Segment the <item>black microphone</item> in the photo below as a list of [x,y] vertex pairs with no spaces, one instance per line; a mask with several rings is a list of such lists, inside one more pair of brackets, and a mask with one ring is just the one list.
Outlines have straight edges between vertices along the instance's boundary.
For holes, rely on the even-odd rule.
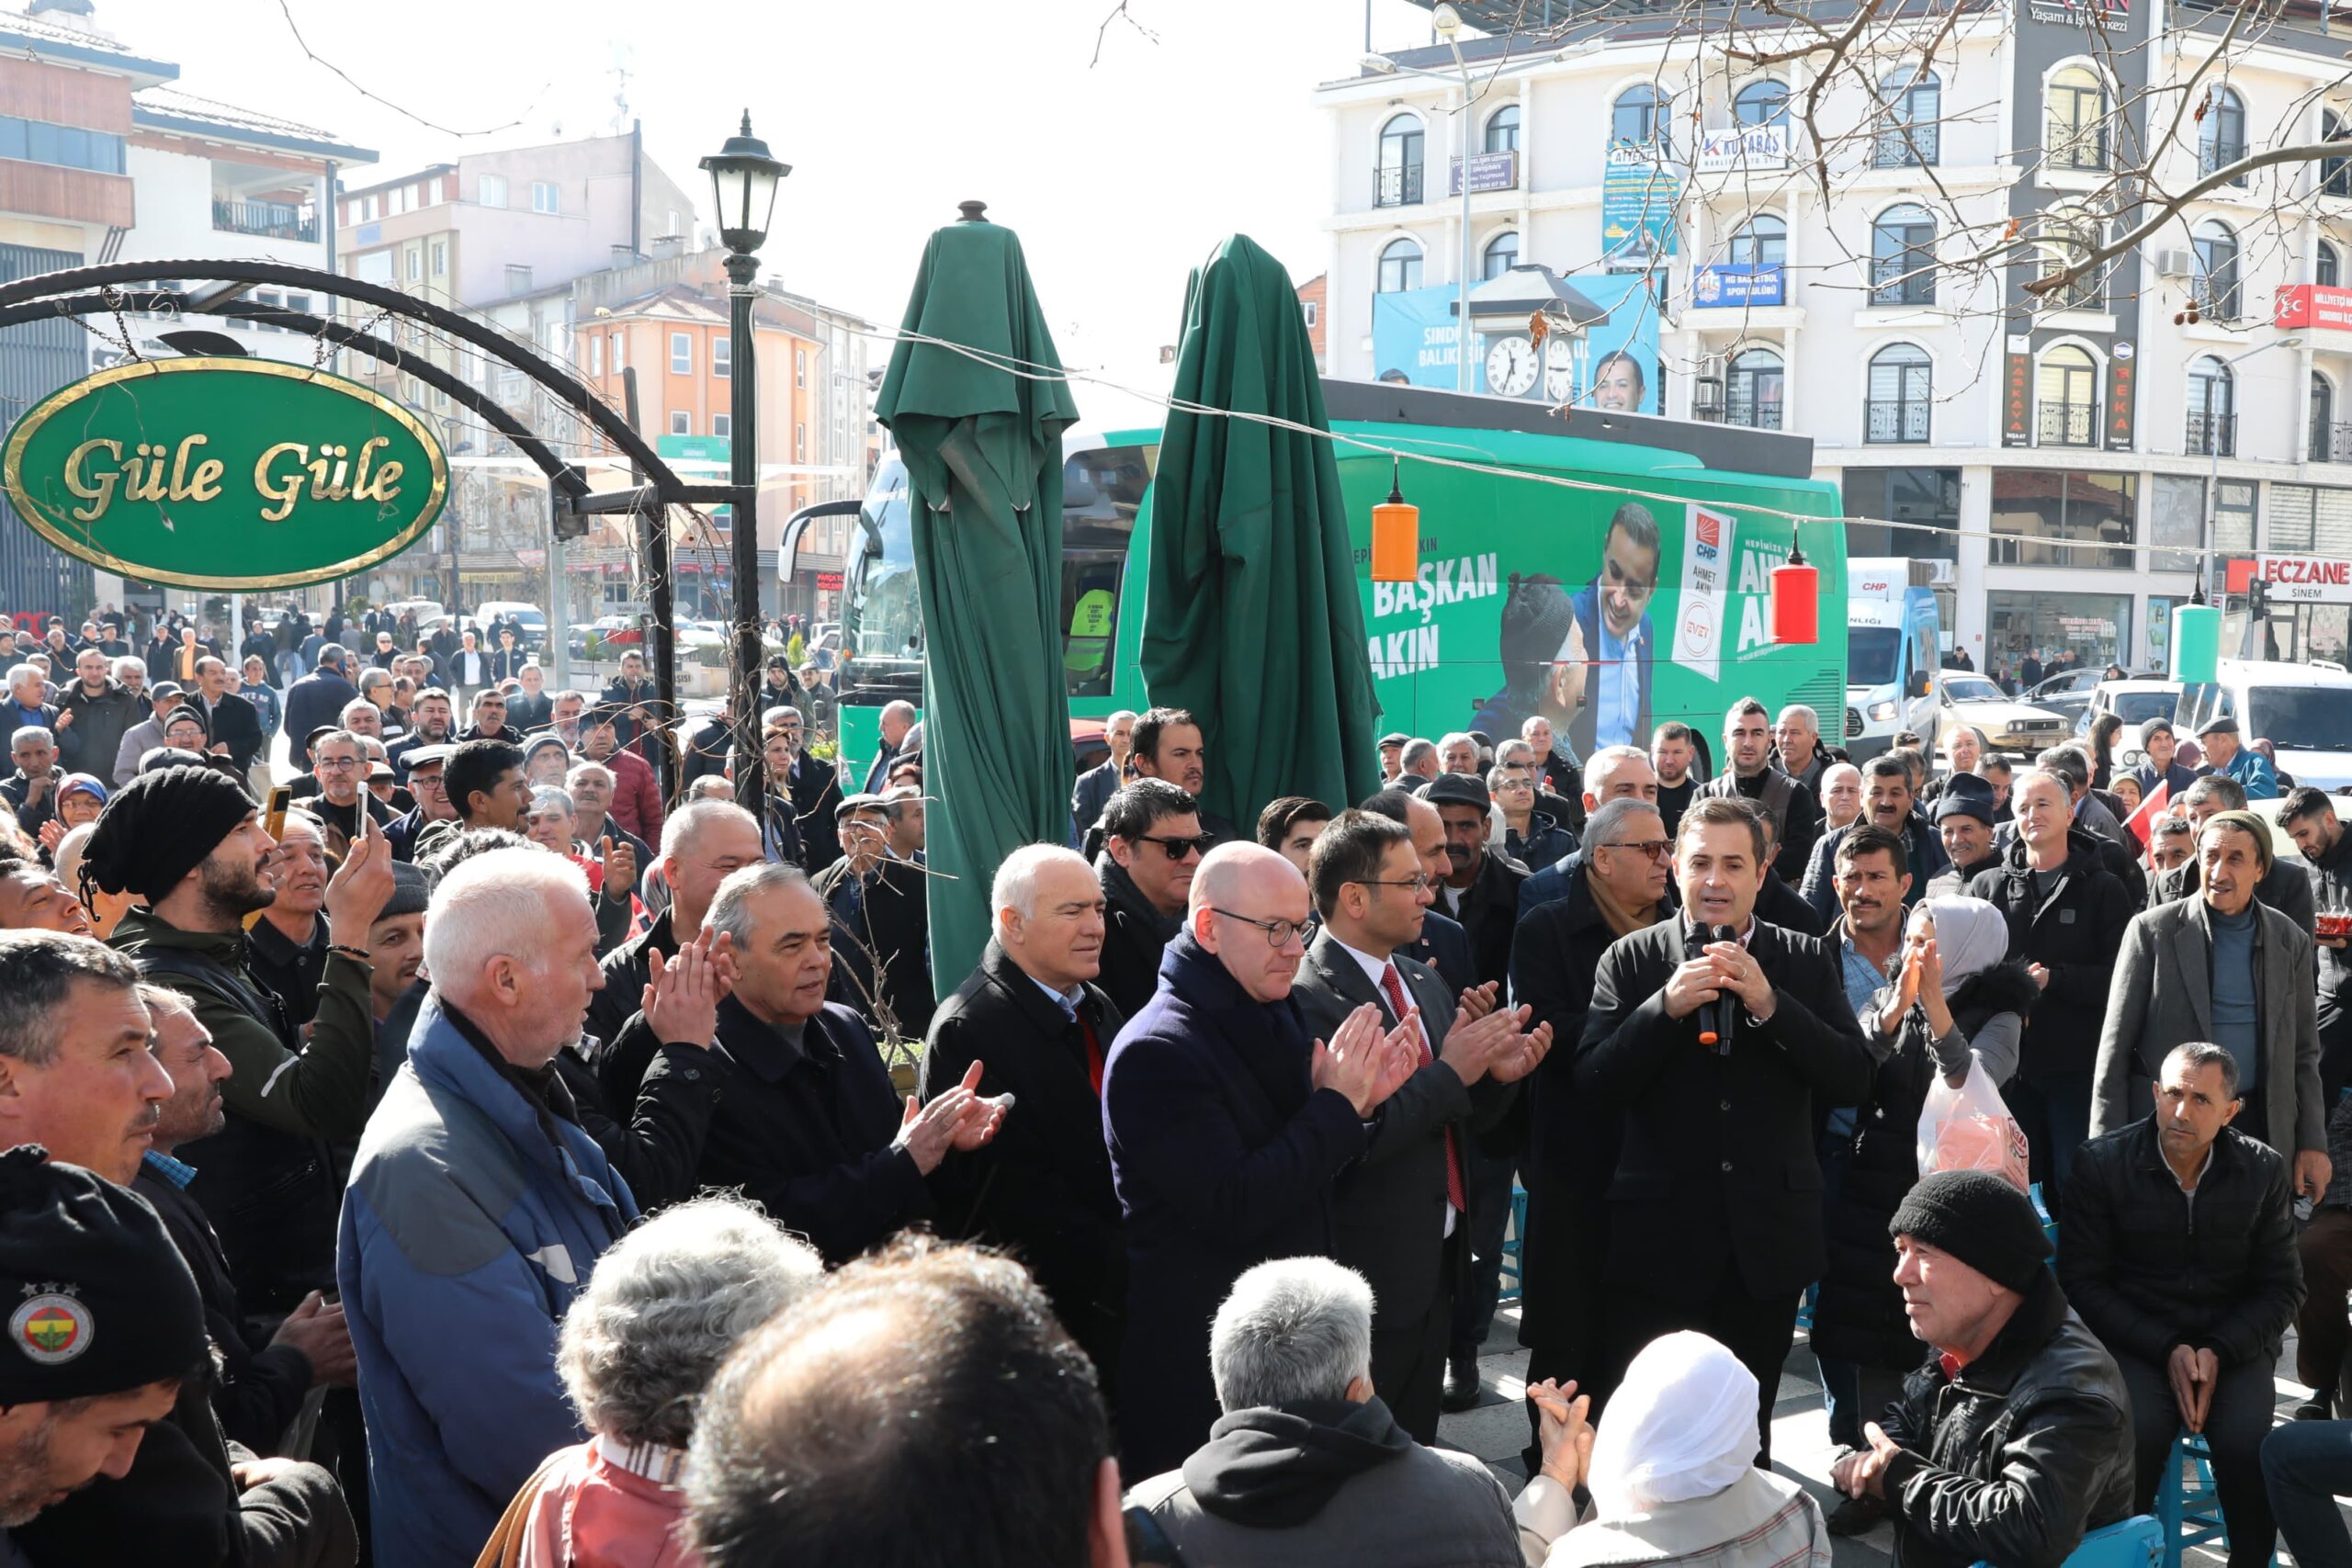
[[[1735,1005],[1734,998],[1726,994],[1719,994],[1714,1002],[1703,1004],[1700,1010],[1700,1043],[1713,1048],[1718,1055],[1729,1055]],[[1708,940],[1713,942],[1736,942],[1737,933],[1728,926],[1715,926],[1708,932]]]

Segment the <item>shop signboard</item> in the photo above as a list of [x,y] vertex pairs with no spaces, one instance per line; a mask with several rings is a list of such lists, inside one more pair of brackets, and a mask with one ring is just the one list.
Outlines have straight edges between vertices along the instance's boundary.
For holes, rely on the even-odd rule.
[[2352,332],[2352,288],[2310,284],[2296,284],[2279,287],[2274,301],[2274,326],[2281,329],[2295,328]]
[[1611,143],[1606,155],[1601,204],[1602,250],[1611,265],[1644,266],[1656,259],[1678,254],[1676,209],[1680,193],[1679,175],[1657,144],[1621,141]]
[[2136,370],[2136,350],[2131,341],[2116,341],[2109,357],[2109,381],[2106,415],[2105,445],[2109,450],[2128,451],[2133,446]]
[[2032,361],[2029,338],[2012,336],[2008,339],[2004,376],[2002,440],[2004,446],[2025,446],[2030,445]]
[[1778,307],[1784,303],[1784,268],[1778,265],[1706,265],[1698,268],[1693,278],[1691,305],[1700,309]]
[[2103,31],[2112,31],[2129,21],[2130,0],[2030,0],[2029,13],[2032,20],[2043,23],[2097,28]]
[[1701,137],[1695,164],[1701,174],[1728,172],[1744,169],[1778,170],[1784,168],[1789,161],[1790,133],[1786,124],[1742,125],[1704,131]]
[[365,387],[307,366],[243,358],[194,356],[117,365],[72,384],[33,404],[0,444],[0,481],[19,515],[51,544],[100,570],[152,583],[238,592],[330,581],[383,563],[424,536],[443,509],[449,481],[444,453],[430,431],[401,404]]
[[[1518,181],[1518,152],[1514,150],[1473,153],[1468,160],[1469,189],[1473,195],[1516,188]],[[1463,159],[1456,157],[1450,161],[1450,195],[1459,197],[1463,191]]]
[[[722,482],[727,480],[731,461],[731,438],[727,436],[662,434],[656,436],[656,454],[668,461],[677,461],[717,466],[717,473],[699,477],[707,482]],[[721,504],[710,507],[709,513],[714,520],[725,522],[731,518],[731,505]]]
[[2352,604],[2352,560],[2303,554],[2264,554],[2230,561],[2226,570],[2226,591],[2233,594],[2244,595],[2253,581],[2265,582],[2267,595],[2272,604]]

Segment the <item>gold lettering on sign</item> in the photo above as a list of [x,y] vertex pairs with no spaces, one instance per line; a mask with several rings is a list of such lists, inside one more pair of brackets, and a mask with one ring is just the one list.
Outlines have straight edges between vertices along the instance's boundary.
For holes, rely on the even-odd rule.
[[[266,448],[256,461],[254,472],[254,486],[260,494],[277,504],[263,509],[259,514],[263,521],[280,522],[288,517],[301,492],[310,449],[304,443],[280,442]],[[273,477],[270,467],[275,459],[287,452],[294,455],[297,466],[292,471],[282,476]]]
[[196,448],[209,443],[209,437],[201,434],[192,434],[181,440],[175,456],[168,498],[175,502],[187,501],[210,502],[220,494],[218,481],[225,469],[220,460],[206,458],[198,461],[192,479],[188,472],[188,463]]
[[379,436],[371,438],[363,445],[359,455],[352,498],[361,501],[391,502],[400,494],[398,482],[405,467],[397,460],[387,460],[370,475],[370,466],[377,448],[390,446],[390,438]]
[[93,524],[108,509],[120,475],[111,469],[90,479],[83,477],[83,464],[92,452],[103,450],[110,462],[119,462],[121,455],[120,442],[96,438],[77,446],[69,456],[63,469],[64,483],[72,493],[93,505],[74,509],[72,515],[78,521]]

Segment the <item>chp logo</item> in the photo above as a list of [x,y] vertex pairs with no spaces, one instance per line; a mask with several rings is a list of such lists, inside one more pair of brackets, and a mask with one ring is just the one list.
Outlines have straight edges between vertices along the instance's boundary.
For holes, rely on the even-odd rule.
[[1697,513],[1695,530],[1695,553],[1700,560],[1713,561],[1719,558],[1721,548],[1722,518],[1713,513],[1702,510]]
[[95,1333],[89,1310],[73,1296],[68,1288],[51,1284],[28,1288],[28,1296],[9,1319],[9,1339],[29,1359],[43,1365],[59,1365],[74,1359],[87,1349]]

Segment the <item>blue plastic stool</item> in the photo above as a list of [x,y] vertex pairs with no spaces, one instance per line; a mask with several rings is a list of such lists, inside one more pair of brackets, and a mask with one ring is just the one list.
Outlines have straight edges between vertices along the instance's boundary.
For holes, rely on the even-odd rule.
[[[2064,1561],[2063,1568],[2157,1568],[2164,1555],[2159,1520],[2150,1515],[2139,1515],[2088,1533]],[[1992,1568],[1991,1564],[1980,1562],[1974,1568]]]
[[2054,1255],[2058,1243],[2059,1224],[2047,1208],[2040,1183],[2032,1183],[2029,1189],[2029,1196],[2041,1221],[2046,1238],[2050,1244],[2053,1254],[2052,1266],[2054,1269]]
[[2196,1545],[2226,1545],[2226,1531],[2210,1461],[2210,1451],[2202,1436],[2183,1431],[2167,1457],[2165,1474],[2157,1490],[2154,1505],[2164,1549],[2163,1568],[2178,1568],[2184,1550]]
[[1512,1190],[1510,1231],[1501,1247],[1498,1262],[1498,1304],[1515,1303],[1521,1298],[1521,1261],[1525,1234],[1528,1199],[1525,1189],[1515,1182]]

